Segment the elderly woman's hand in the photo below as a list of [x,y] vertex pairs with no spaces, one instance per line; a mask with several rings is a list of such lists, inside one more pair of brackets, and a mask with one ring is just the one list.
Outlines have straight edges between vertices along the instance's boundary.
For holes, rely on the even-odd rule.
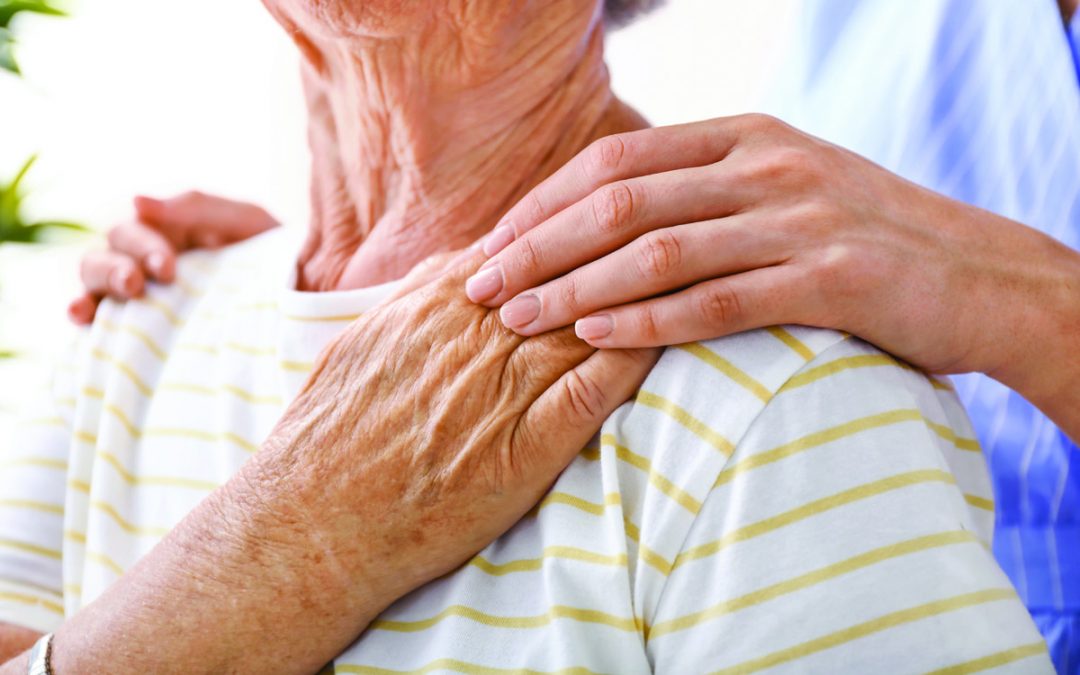
[[759,114],[612,136],[596,142],[517,204],[483,245],[491,260],[466,284],[470,299],[500,309],[505,325],[526,336],[576,322],[577,334],[597,347],[635,347],[681,343],[775,324],[794,323],[847,330],[932,372],[986,372],[1024,393],[1075,435],[1080,433],[1076,351],[1080,343],[1080,255],[1030,228],[920,188],[854,154]]
[[496,314],[469,302],[460,291],[466,275],[478,267],[483,256],[474,250],[460,267],[403,298],[377,308],[352,324],[323,352],[307,384],[258,453],[233,480],[203,503],[111,590],[58,631],[53,648],[57,672],[314,672],[348,645],[380,611],[406,593],[459,566],[525,515],[616,407],[631,396],[655,362],[657,350],[596,351],[565,330],[526,340],[503,327]]
[[108,250],[87,253],[83,259],[80,272],[85,291],[69,304],[68,317],[77,325],[86,325],[93,321],[99,301],[104,297],[120,300],[127,300],[141,296],[148,281],[171,283],[174,278],[177,253],[196,248],[214,248],[244,240],[277,226],[277,221],[263,209],[255,205],[226,199],[192,191],[164,200],[141,196],[134,199],[135,218],[111,229],[108,234]]

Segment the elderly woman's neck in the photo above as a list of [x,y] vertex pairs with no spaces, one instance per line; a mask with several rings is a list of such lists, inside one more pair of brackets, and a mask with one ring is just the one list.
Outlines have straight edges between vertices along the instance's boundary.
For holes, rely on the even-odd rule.
[[559,27],[533,34],[542,37],[535,45],[468,45],[476,36],[461,31],[452,36],[428,35],[424,40],[349,40],[320,46],[305,75],[311,116],[310,141],[314,157],[311,231],[298,263],[298,286],[306,291],[364,287],[399,278],[427,255],[468,246],[491,229],[509,207],[591,141],[602,136],[644,126],[642,118],[612,97],[602,56],[602,29],[596,24],[585,40],[559,42]]

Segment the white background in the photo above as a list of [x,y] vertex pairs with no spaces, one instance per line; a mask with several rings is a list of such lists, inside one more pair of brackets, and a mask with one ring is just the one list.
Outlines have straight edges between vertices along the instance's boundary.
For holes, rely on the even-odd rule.
[[[27,183],[34,191],[27,208],[32,217],[78,220],[101,229],[128,216],[131,196],[141,193],[164,196],[191,188],[259,202],[292,226],[304,226],[307,156],[304,141],[304,119],[294,49],[257,0],[72,0],[70,19],[24,18],[15,28],[22,44],[18,52],[25,76],[22,81],[0,73],[0,176],[10,177],[26,157],[37,152],[41,158]],[[609,37],[608,56],[616,91],[657,125],[753,111],[782,57],[797,0],[669,0],[666,7]],[[0,361],[0,444],[17,402],[44,385],[48,362],[69,340],[63,309],[76,288],[77,257],[85,245],[102,245],[99,239],[78,245],[41,247],[0,246],[0,349],[15,348],[26,356],[14,362]]]

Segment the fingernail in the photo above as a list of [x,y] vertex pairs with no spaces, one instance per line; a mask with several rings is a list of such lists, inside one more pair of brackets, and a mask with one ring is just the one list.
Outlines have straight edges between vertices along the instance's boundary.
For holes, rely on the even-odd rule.
[[165,263],[165,256],[159,252],[152,252],[147,256],[146,261],[147,266],[155,276],[163,275]]
[[466,295],[471,301],[479,303],[494,297],[502,290],[504,284],[501,267],[497,265],[478,272],[468,279],[466,283]]
[[601,314],[603,315],[590,316],[577,321],[575,325],[575,332],[578,337],[587,341],[603,339],[611,334],[613,330],[613,317],[609,314]]
[[531,293],[516,298],[502,307],[500,311],[500,316],[505,326],[512,329],[521,328],[532,322],[539,316],[541,305],[539,298]]
[[110,275],[110,281],[113,288],[118,294],[128,297],[134,295],[136,289],[134,288],[135,282],[135,278],[134,271],[127,267],[113,269]]
[[494,255],[501,251],[514,241],[515,237],[513,227],[508,224],[503,224],[495,228],[484,242],[483,251],[489,257]]

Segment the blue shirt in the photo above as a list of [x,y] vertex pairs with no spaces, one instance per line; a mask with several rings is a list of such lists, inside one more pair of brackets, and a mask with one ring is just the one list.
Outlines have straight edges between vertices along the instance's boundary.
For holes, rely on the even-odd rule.
[[[772,111],[802,129],[851,149],[924,186],[1036,227],[1074,248],[1080,248],[1080,16],[1065,27],[1055,0],[804,0],[794,47],[779,80]],[[993,474],[997,507],[995,554],[1046,635],[1060,671],[1080,670],[1080,541],[1080,454],[1072,442],[1024,398],[982,375],[956,377],[957,388],[973,419]],[[1072,628],[1047,627],[1045,616],[1072,617]]]

